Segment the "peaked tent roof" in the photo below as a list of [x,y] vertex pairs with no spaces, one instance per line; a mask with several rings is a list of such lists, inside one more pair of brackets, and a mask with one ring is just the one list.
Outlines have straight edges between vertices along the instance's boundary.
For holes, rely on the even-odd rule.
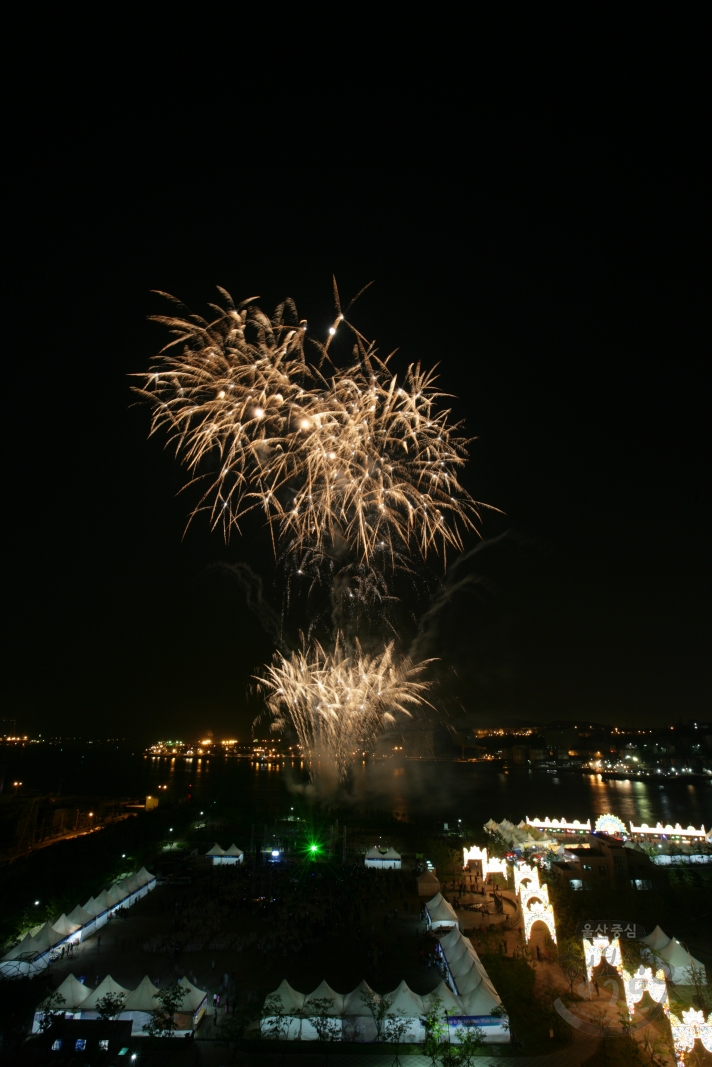
[[151,983],[149,976],[144,976],[136,989],[129,993],[124,1004],[124,1011],[134,1010],[148,1012],[154,1011],[159,1005],[154,998],[159,989]]
[[482,1015],[491,1014],[494,1009],[501,1006],[501,999],[487,987],[483,981],[477,989],[467,994],[460,995],[468,1015]]
[[267,996],[272,997],[277,997],[284,1011],[288,1014],[295,1010],[303,1007],[305,998],[303,994],[293,989],[287,981],[283,980],[278,988],[272,993]]
[[208,995],[207,991],[200,989],[191,983],[188,978],[185,976],[179,980],[178,984],[186,989],[186,993],[192,1009],[195,1013]]
[[81,926],[93,921],[95,915],[91,914],[78,904],[69,914],[68,918],[70,922],[76,922]]
[[226,853],[216,842],[212,847],[206,854],[206,856],[224,856]]
[[452,907],[442,896],[438,905],[433,905],[432,900],[426,905],[431,921],[456,923],[459,921],[456,912]]
[[665,947],[659,951],[659,955],[675,968],[688,968],[692,966],[697,968],[701,968],[704,974],[704,965],[693,957],[683,945],[673,936]]
[[38,944],[42,946],[42,950],[45,951],[56,944],[63,939],[65,935],[56,930],[49,922],[46,922],[38,932],[33,935],[33,940]]
[[401,855],[390,845],[383,857],[385,859],[401,859]]
[[97,909],[97,914],[100,914],[115,905],[116,901],[110,897],[106,890],[102,890],[94,900],[94,903]]
[[121,902],[130,894],[124,887],[117,883],[113,883],[106,892],[112,897],[115,898],[116,904]]
[[240,856],[244,855],[243,851],[236,846],[233,842],[224,854],[230,856]]
[[366,852],[365,859],[383,859],[383,854],[377,846],[373,846]]
[[142,867],[136,874],[136,878],[140,886],[142,887],[155,880],[155,875],[147,871],[145,867]]
[[98,906],[94,897],[92,896],[84,905],[82,910],[88,913],[92,918],[96,918],[104,909]]
[[53,924],[53,928],[63,936],[68,936],[73,933],[81,927],[81,923],[71,922],[64,912]]
[[28,953],[36,954],[46,951],[46,948],[37,942],[27,933],[24,938],[16,945],[12,948],[2,957],[3,961],[8,961],[16,959],[21,955]]
[[81,1006],[81,1011],[97,1010],[97,1003],[108,993],[129,995],[131,991],[122,987],[112,979],[108,974],[95,990],[86,999]]
[[129,895],[137,891],[140,887],[140,885],[136,878],[136,874],[132,873],[127,877],[116,883],[117,886],[124,895]]
[[306,996],[304,1000],[304,1008],[307,1009],[310,1002],[319,999],[331,1000],[333,1008],[330,1014],[340,1015],[343,1013],[345,997],[332,989],[324,979],[319,986],[311,993]]
[[378,996],[365,980],[362,980],[356,988],[351,993],[344,995],[344,1014],[348,1015],[366,1017],[372,1017],[371,1011],[365,998],[378,997]]
[[436,875],[431,871],[426,871],[417,877],[417,883],[424,884],[430,882],[437,883],[439,888],[439,881]]
[[73,974],[69,974],[60,985],[56,992],[64,997],[64,1005],[62,1005],[63,1010],[68,1011],[76,1010],[88,997],[93,992],[92,988],[85,985],[78,980]]
[[670,937],[666,935],[659,925],[656,925],[655,929],[642,940],[647,945],[654,951],[658,952],[670,942]]
[[444,899],[441,893],[437,892],[434,897],[430,900],[426,902],[426,906],[429,910],[431,906],[434,908],[438,906]]
[[419,1017],[423,1012],[423,998],[412,991],[403,979],[398,987],[387,996],[393,999],[388,1011],[395,1014],[401,1013],[408,1017]]
[[433,991],[422,997],[424,1010],[428,1011],[436,996],[441,1002],[441,1009],[460,1014],[462,1006],[449,987],[442,979],[440,983]]

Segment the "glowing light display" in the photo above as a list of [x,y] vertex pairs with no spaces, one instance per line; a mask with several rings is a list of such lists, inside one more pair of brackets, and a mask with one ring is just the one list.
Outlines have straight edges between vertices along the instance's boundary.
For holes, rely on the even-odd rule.
[[484,878],[491,873],[499,873],[506,876],[507,872],[506,860],[488,856],[487,848],[479,848],[475,845],[469,849],[463,847],[463,867],[467,868],[469,861],[480,861],[482,865],[482,873]]
[[596,832],[605,833],[614,836],[627,835],[626,827],[622,820],[616,816],[609,813],[605,813],[597,818],[595,825]]
[[703,1011],[692,1008],[682,1012],[682,1021],[671,1012],[669,1016],[675,1051],[683,1065],[685,1061],[685,1054],[694,1048],[695,1041],[699,1039],[706,1050],[712,1053],[712,1013],[705,1022]]

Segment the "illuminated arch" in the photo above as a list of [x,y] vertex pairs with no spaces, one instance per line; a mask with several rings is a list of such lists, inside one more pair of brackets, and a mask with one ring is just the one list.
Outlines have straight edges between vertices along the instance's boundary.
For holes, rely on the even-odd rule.
[[543,922],[547,928],[554,943],[557,944],[557,938],[554,917],[553,906],[532,902],[531,906],[523,913],[525,941],[529,942],[534,924],[538,921]]
[[629,1017],[634,1015],[634,1005],[640,1001],[646,991],[656,1003],[662,1004],[667,1015],[669,1008],[667,985],[664,971],[660,968],[653,977],[652,968],[645,968],[641,965],[637,972],[632,976],[624,968],[622,972],[626,1001]]
[[610,813],[606,813],[598,817],[595,824],[595,831],[611,835],[618,836],[627,834],[626,826],[620,818]]

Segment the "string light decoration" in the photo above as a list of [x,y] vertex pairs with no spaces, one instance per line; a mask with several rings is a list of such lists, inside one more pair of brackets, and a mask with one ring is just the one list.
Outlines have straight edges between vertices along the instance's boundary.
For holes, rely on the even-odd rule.
[[519,901],[523,916],[525,941],[529,942],[534,924],[539,920],[545,924],[554,943],[557,943],[554,909],[549,900],[548,886],[540,884],[539,868],[521,862],[514,869],[515,891],[518,895]]
[[620,943],[618,937],[611,939],[599,936],[589,940],[585,938],[582,939],[584,955],[587,969],[587,981],[591,982],[594,970],[604,958],[622,977],[623,970]]
[[669,1007],[666,978],[663,969],[658,969],[654,976],[651,968],[645,968],[642,964],[633,976],[626,969],[621,970],[622,975],[629,1018],[633,1017],[635,1006],[643,997],[644,993],[648,992],[651,998],[657,1003],[662,1005],[667,1015]]
[[463,868],[467,868],[469,861],[480,861],[482,865],[483,878],[492,873],[500,873],[506,877],[507,871],[507,867],[506,860],[488,856],[487,848],[481,848],[474,846],[469,849],[463,847]]
[[669,1016],[675,1052],[680,1063],[684,1064],[686,1053],[692,1051],[698,1038],[707,1052],[712,1052],[712,1014],[709,1015],[706,1023],[703,1011],[692,1008],[682,1012],[682,1021],[674,1014],[670,1012]]

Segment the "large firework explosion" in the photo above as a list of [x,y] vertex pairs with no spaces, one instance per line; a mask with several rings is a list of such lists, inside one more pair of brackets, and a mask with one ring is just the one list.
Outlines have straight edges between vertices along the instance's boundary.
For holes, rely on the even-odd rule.
[[[360,740],[368,744],[406,703],[417,704],[427,684],[408,680],[422,667],[395,663],[392,645],[373,657],[364,657],[356,640],[347,649],[338,629],[349,599],[368,602],[389,599],[389,574],[408,569],[414,551],[421,557],[461,550],[463,533],[476,527],[480,507],[459,484],[458,472],[467,458],[466,444],[435,386],[435,375],[411,364],[401,380],[339,310],[324,344],[314,341],[315,361],[305,358],[306,321],[300,320],[292,300],[285,301],[269,319],[250,299],[236,306],[222,289],[224,303],[210,320],[188,313],[180,304],[176,315],[155,317],[174,334],[136,391],[153,404],[152,433],[163,429],[202,494],[195,511],[208,510],[213,528],[220,525],[226,538],[248,512],[260,514],[269,528],[276,551],[291,577],[305,575],[330,585],[334,636],[333,653],[316,643],[287,660],[280,656],[262,680],[277,729],[289,719],[307,752],[331,753],[343,778]],[[339,329],[349,329],[355,343],[347,367],[335,367],[328,348]],[[373,687],[384,670],[389,683],[376,700]],[[359,693],[364,685],[367,696],[350,701],[345,692]],[[280,678],[285,699],[275,686]],[[333,694],[325,704],[321,692]]]

